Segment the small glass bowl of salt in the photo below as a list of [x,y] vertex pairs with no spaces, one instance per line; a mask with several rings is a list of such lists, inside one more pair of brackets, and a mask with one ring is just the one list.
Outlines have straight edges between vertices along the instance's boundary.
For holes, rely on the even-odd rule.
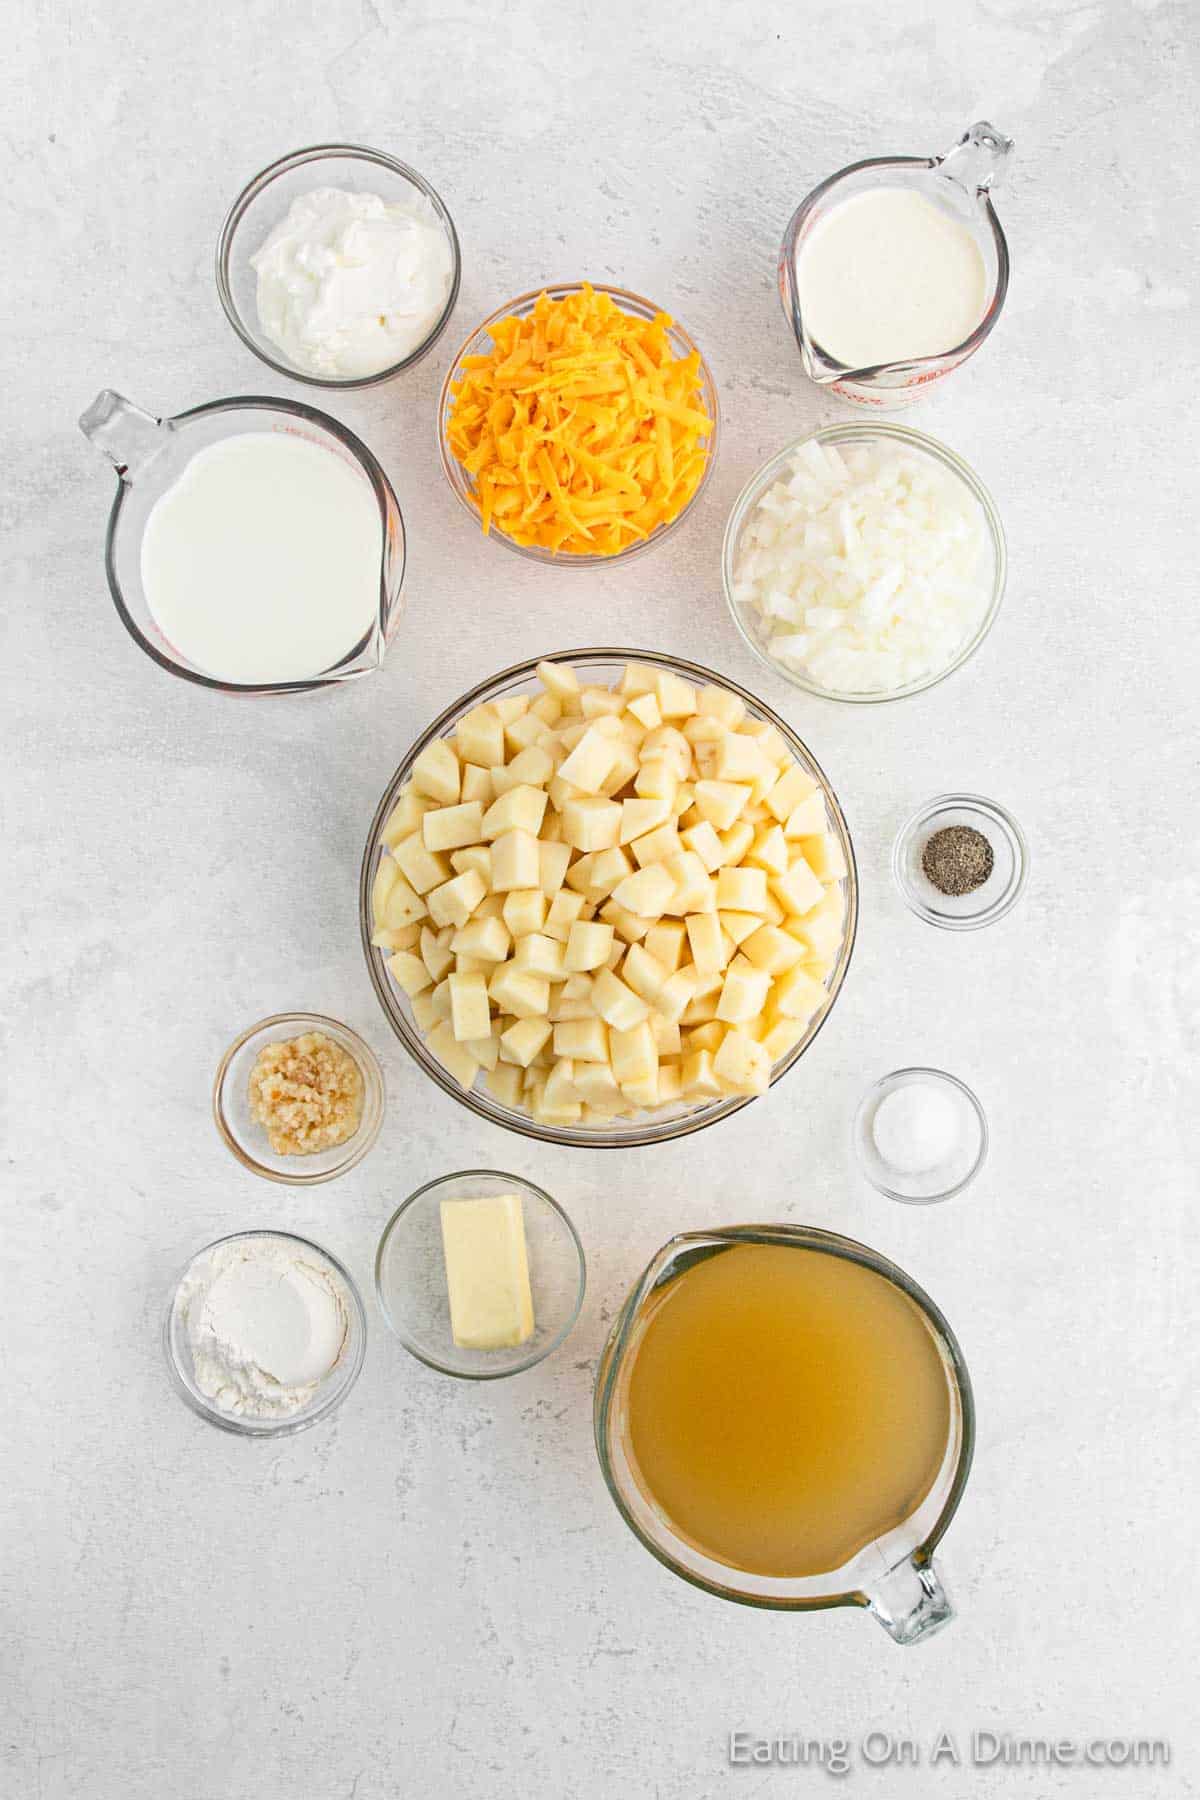
[[966,1189],[987,1159],[988,1133],[986,1118],[979,1099],[965,1083],[940,1070],[916,1067],[897,1070],[871,1085],[859,1105],[853,1125],[853,1141],[860,1169],[872,1186],[888,1198],[908,1204],[928,1204],[947,1200]]

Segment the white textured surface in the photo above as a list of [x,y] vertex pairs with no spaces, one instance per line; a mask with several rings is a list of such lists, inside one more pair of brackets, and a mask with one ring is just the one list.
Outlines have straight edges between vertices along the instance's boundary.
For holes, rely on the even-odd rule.
[[[1200,895],[1195,809],[1197,264],[1193,181],[1196,15],[1186,4],[971,4],[549,8],[365,4],[130,4],[47,7],[6,40],[4,519],[6,1135],[0,1792],[20,1800],[384,1800],[402,1794],[700,1796],[799,1791],[799,1773],[728,1769],[726,1732],[1005,1729],[1061,1736],[1166,1732],[1175,1762],[1160,1774],[856,1771],[846,1785],[867,1795],[1168,1795],[1194,1793],[1196,1076]],[[356,945],[355,878],[367,820],[404,746],[437,708],[510,659],[598,639],[676,649],[754,686],[806,735],[845,801],[861,859],[863,932],[846,992],[812,1054],[769,1100],[681,1146],[621,1155],[543,1150],[483,1126],[431,1088],[386,1037]],[[380,145],[421,167],[447,197],[465,245],[463,293],[447,339],[408,379],[334,405],[392,473],[411,533],[407,624],[383,675],[328,698],[233,705],[169,680],[131,647],[105,595],[101,548],[112,483],[72,421],[103,384],[164,413],[232,391],[292,392],[239,347],[217,307],[210,261],[224,207],[250,173],[296,144],[340,137]],[[977,1386],[981,1436],[971,1488],[942,1552],[961,1617],[928,1647],[901,1653],[860,1614],[798,1619],[725,1607],[670,1579],[627,1535],[604,1493],[590,1446],[590,1378],[609,1318],[644,1260],[673,1229],[766,1214],[840,1227],[890,1252],[932,1290],[960,1332]],[[1016,261],[1007,317],[978,361],[911,416],[976,463],[1008,522],[1013,576],[1000,624],[972,667],[924,699],[862,713],[805,700],[758,669],[726,620],[717,574],[724,514],[756,463],[838,407],[804,384],[772,287],[775,247],[792,207],[815,181],[857,155],[937,149],[983,112],[1018,140],[1001,207]],[[547,1367],[482,1391],[427,1374],[373,1321],[365,1374],[337,1422],[274,1448],[227,1438],[186,1413],[165,1380],[159,1318],[173,1271],[218,1232],[273,1223],[315,1235],[368,1283],[380,1225],[419,1180],[472,1163],[525,1171],[563,1198],[587,1241],[592,1281],[577,1334]],[[554,574],[474,537],[434,465],[432,405],[452,345],[493,305],[541,280],[586,274],[618,279],[675,307],[711,355],[725,408],[722,460],[702,507],[666,548],[622,572]],[[391,1103],[380,1146],[347,1180],[303,1193],[257,1183],[222,1152],[207,1112],[210,1071],[241,1024],[288,1005],[330,1010],[366,1032],[385,1058]],[[904,1211],[871,1194],[848,1166],[848,1124],[863,1085],[892,1066],[924,1059],[972,1081],[990,1110],[994,1154],[974,1192],[944,1209]],[[888,845],[909,809],[947,785],[994,794],[1028,827],[1036,863],[1027,899],[999,928],[954,938],[913,920],[889,885]]]

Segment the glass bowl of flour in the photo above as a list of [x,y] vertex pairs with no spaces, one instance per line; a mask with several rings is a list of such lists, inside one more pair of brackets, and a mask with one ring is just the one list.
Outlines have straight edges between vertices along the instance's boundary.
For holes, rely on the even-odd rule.
[[327,1250],[291,1233],[262,1230],[241,1232],[217,1240],[192,1257],[175,1284],[164,1323],[164,1348],[168,1370],[178,1394],[195,1413],[218,1427],[249,1438],[294,1435],[332,1414],[356,1382],[365,1355],[366,1317],[360,1294],[349,1272]]

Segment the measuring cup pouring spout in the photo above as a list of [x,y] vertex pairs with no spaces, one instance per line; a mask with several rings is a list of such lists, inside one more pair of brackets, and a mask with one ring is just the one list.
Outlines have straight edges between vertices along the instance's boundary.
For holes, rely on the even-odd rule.
[[[79,417],[80,429],[114,467],[118,484],[108,524],[104,561],[110,593],[120,619],[141,650],[166,671],[210,690],[244,696],[310,692],[366,675],[379,668],[403,611],[402,588],[405,564],[405,533],[399,502],[382,467],[365,443],[330,416],[297,402],[262,396],[240,396],[208,402],[173,417],[159,417],[106,388]],[[182,652],[165,634],[149,604],[143,578],[142,549],[148,521],[156,503],[177,481],[196,453],[244,434],[271,434],[304,441],[330,453],[364,481],[371,494],[363,509],[369,518],[372,501],[379,514],[380,544],[377,599],[369,623],[356,622],[357,641],[332,665],[304,678],[247,681],[216,678]]]
[[[910,404],[930,384],[939,380],[968,359],[992,331],[1003,306],[1009,282],[1008,246],[989,196],[1000,182],[1014,142],[984,120],[970,126],[951,149],[930,158],[888,157],[864,160],[842,169],[815,188],[798,207],[788,225],[779,254],[778,279],[781,303],[794,335],[806,376],[854,404],[886,411]],[[819,222],[847,200],[883,188],[917,191],[970,232],[982,259],[987,300],[983,315],[975,329],[961,342],[936,355],[856,366],[841,362],[827,352],[810,331],[801,295],[798,267],[804,244]]]

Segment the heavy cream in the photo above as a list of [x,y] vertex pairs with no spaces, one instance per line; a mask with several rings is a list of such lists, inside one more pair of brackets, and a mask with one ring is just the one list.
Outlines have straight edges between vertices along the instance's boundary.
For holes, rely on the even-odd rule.
[[278,683],[316,677],[341,661],[364,639],[378,617],[383,527],[374,493],[363,476],[329,450],[290,431],[239,433],[200,450],[155,504],[146,523],[141,552],[142,583],[151,615],[170,646],[206,675],[238,684]]
[[444,311],[453,278],[453,253],[449,234],[429,201],[415,190],[411,201],[390,203],[375,195],[321,187],[297,198],[250,262],[257,273],[257,307],[262,331],[296,366],[312,374],[332,379],[369,377],[409,357],[425,342]]
[[885,186],[855,195],[831,208],[805,235],[797,252],[796,281],[806,334],[827,356],[853,369],[942,355],[959,346],[981,322],[988,304],[988,281],[982,256],[970,228],[912,188]]

